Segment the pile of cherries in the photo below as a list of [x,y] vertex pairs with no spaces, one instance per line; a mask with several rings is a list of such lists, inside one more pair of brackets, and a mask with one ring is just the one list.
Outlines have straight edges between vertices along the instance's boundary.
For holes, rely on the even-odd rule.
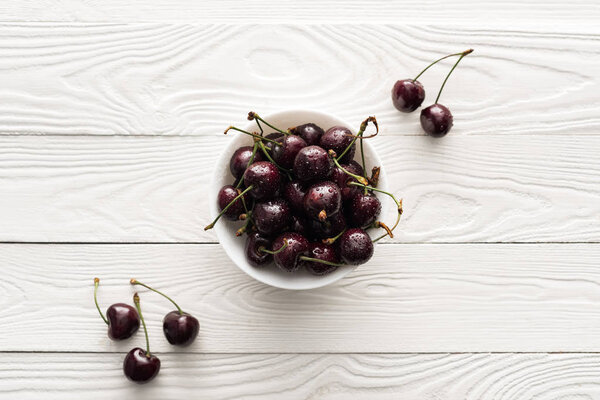
[[420,120],[422,128],[425,132],[433,137],[442,137],[446,135],[453,125],[453,115],[447,107],[438,103],[442,91],[448,79],[460,61],[467,55],[473,52],[473,49],[469,49],[463,52],[447,55],[435,61],[429,65],[413,79],[406,79],[397,81],[394,85],[392,91],[392,100],[394,105],[399,111],[407,113],[415,111],[423,102],[425,98],[425,91],[423,86],[417,79],[428,69],[440,61],[453,56],[460,56],[454,65],[446,77],[440,88],[434,104],[427,107],[421,111]]
[[[302,268],[315,275],[324,275],[332,272],[342,265],[361,265],[373,256],[373,243],[388,235],[393,238],[392,230],[398,225],[403,206],[393,195],[377,188],[380,167],[374,167],[369,177],[366,173],[363,140],[377,135],[378,128],[374,116],[363,121],[357,134],[342,126],[335,126],[325,130],[313,123],[308,123],[284,130],[272,125],[251,111],[247,119],[255,121],[260,132],[251,132],[231,126],[225,132],[235,130],[253,137],[254,145],[240,147],[234,151],[229,164],[234,181],[231,185],[225,185],[219,190],[217,200],[220,213],[204,230],[211,229],[222,216],[233,221],[244,221],[243,226],[237,230],[236,236],[247,234],[244,254],[251,265],[261,267],[272,262],[283,271],[294,272]],[[382,208],[376,192],[385,193],[393,199],[398,209],[396,224],[391,228],[377,219]],[[382,228],[387,232],[373,240],[367,232],[368,228]],[[377,131],[369,136],[363,135],[369,123],[373,124]],[[362,163],[354,160],[358,140]],[[274,132],[265,135],[264,127],[271,128]]]
[[[146,340],[146,350],[137,347],[128,352],[123,363],[123,372],[128,379],[139,384],[147,383],[156,377],[159,372],[161,364],[160,359],[150,352],[149,340],[146,325],[141,311],[139,295],[135,293],[133,297],[135,308],[125,303],[117,303],[112,305],[107,309],[106,314],[102,313],[97,300],[97,292],[99,285],[99,278],[94,278],[94,302],[101,317],[108,326],[108,335],[110,339],[117,341],[128,339],[137,332],[140,326],[140,319],[143,326]],[[175,306],[176,310],[170,312],[163,318],[163,332],[168,342],[173,345],[180,346],[186,346],[191,344],[197,336],[199,331],[199,323],[196,318],[182,310],[171,298],[159,291],[132,278],[129,282],[133,285],[140,285],[163,296]]]

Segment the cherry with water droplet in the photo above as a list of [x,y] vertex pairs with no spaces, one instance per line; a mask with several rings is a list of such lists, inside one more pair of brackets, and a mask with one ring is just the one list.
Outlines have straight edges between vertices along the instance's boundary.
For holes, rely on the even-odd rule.
[[289,228],[291,221],[291,208],[285,200],[280,198],[262,202],[256,203],[253,212],[254,223],[258,232],[265,236],[272,236],[281,232]]
[[374,248],[373,243],[370,237],[363,229],[356,228],[346,230],[337,241],[339,255],[343,262],[352,265],[358,265],[366,263],[373,255]]
[[305,182],[323,180],[329,177],[333,169],[333,161],[327,151],[322,147],[312,145],[314,146],[307,146],[299,151],[294,161],[293,171],[298,180]]
[[291,130],[294,134],[299,136],[309,145],[318,145],[323,134],[324,134],[324,130],[316,124],[312,123],[308,123],[297,126]]
[[307,191],[304,197],[304,210],[307,215],[312,218],[320,221],[324,221],[329,217],[333,216],[340,211],[341,205],[341,192],[339,187],[334,183],[330,181],[324,181],[312,185]]

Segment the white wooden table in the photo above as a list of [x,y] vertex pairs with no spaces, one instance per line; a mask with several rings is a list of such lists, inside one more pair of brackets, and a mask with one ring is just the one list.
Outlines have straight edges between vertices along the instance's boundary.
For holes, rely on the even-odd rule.
[[[0,399],[392,399],[415,400],[477,399],[600,400],[600,4],[595,0],[506,2],[347,0],[274,1],[108,0],[3,0],[0,4],[0,346]],[[201,230],[208,219],[206,190],[217,156],[227,140],[221,132],[229,123],[242,124],[249,109],[264,114],[290,108],[318,108],[358,124],[366,115],[377,115],[382,134],[374,141],[392,178],[392,190],[404,197],[405,217],[395,238],[378,247],[373,260],[330,288],[303,292],[280,291],[249,279],[227,259],[212,233]],[[92,302],[92,277],[102,277],[100,300],[103,306],[131,299],[130,276],[168,291],[202,323],[199,341],[183,352],[172,349],[162,336],[160,320],[171,307],[156,297],[142,294],[153,347],[164,364],[155,382],[142,387],[130,384],[122,375],[121,362],[128,349],[143,344],[142,334],[120,345],[109,341]],[[411,77],[433,58],[470,47],[476,50],[456,71],[441,98],[454,112],[455,126],[447,138],[436,141],[422,135],[417,114],[401,115],[391,105],[388,92],[396,79]],[[431,102],[448,65],[422,77]]]

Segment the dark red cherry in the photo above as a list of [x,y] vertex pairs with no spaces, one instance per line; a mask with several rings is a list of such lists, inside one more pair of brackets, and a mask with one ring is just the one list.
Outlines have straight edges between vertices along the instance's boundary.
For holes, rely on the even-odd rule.
[[277,196],[280,190],[282,182],[281,174],[275,165],[266,161],[260,161],[254,163],[247,168],[244,174],[244,184],[248,187],[252,186],[252,187],[248,194],[257,200],[265,200],[273,198]]
[[[282,133],[278,132],[274,132],[265,136],[265,138],[281,143],[282,139],[283,141],[284,136]],[[275,144],[270,141],[264,141],[264,144],[267,149],[272,150],[272,149],[274,145]]]
[[96,277],[94,280],[94,302],[101,317],[108,327],[108,331],[107,332],[110,339],[115,340],[123,340],[132,336],[140,327],[140,316],[135,308],[125,303],[117,303],[110,306],[106,312],[106,316],[103,314],[98,303],[97,295],[100,279]]
[[[340,187],[342,194],[342,199],[344,203],[345,203],[351,200],[354,194],[360,191],[359,187],[348,185],[348,182],[356,182],[356,179],[350,176],[336,166],[332,173],[332,181],[336,183]],[[340,165],[349,172],[359,176],[363,176],[364,171],[361,165],[353,159],[350,163]]]
[[310,223],[308,223],[306,219],[304,217],[297,215],[292,215],[292,217],[291,230],[294,232],[299,233],[307,237],[311,236],[309,230]]
[[123,370],[125,375],[129,380],[139,384],[143,384],[148,382],[155,378],[159,372],[161,363],[159,359],[155,356],[147,353],[142,348],[133,348],[126,356],[123,363]]
[[311,181],[323,180],[328,178],[332,172],[334,163],[327,151],[319,146],[307,146],[299,151],[294,161],[293,172],[299,180],[304,182]]
[[381,204],[378,198],[374,194],[370,193],[365,194],[359,190],[353,197],[349,204],[349,206],[347,210],[353,227],[366,228],[374,222],[381,211]]
[[325,239],[332,238],[336,236],[342,232],[346,227],[346,220],[342,212],[339,212],[334,215],[328,218],[323,222],[316,220],[310,219],[308,223],[308,227],[310,232],[312,236],[318,239]]
[[[347,147],[351,144],[353,140],[352,133],[349,129],[341,126],[334,126],[326,131],[322,136],[320,142],[320,146],[327,150],[332,150],[339,156],[344,152]],[[356,144],[353,144],[349,151],[338,161],[342,164],[351,161],[354,157],[356,149]]]
[[140,318],[135,308],[125,303],[117,303],[110,306],[107,310],[106,315],[108,322],[108,337],[114,340],[123,340],[132,336],[140,328]]
[[323,221],[339,212],[341,207],[341,192],[338,186],[334,183],[330,181],[324,181],[312,185],[307,191],[304,198],[304,209],[306,214],[310,217],[317,220]]
[[[225,185],[219,190],[218,195],[218,203],[219,211],[224,210],[226,206],[232,202],[240,193],[238,191],[234,186],[230,185]],[[240,214],[244,213],[244,209],[242,199],[240,198],[233,203],[225,212],[223,215],[226,218],[230,220],[238,220],[240,215]]]
[[173,345],[186,346],[192,343],[198,335],[199,329],[199,323],[197,319],[191,315],[187,313],[175,310],[168,313],[163,320],[163,332],[168,342]]
[[294,134],[300,136],[309,145],[318,145],[320,141],[321,136],[324,134],[324,130],[320,127],[313,123],[309,123],[301,125],[294,128],[293,131]]
[[271,155],[274,161],[281,167],[287,169],[291,169],[293,166],[295,158],[299,151],[303,148],[307,146],[306,142],[300,137],[296,135],[286,135],[281,141],[281,145],[273,145]]
[[365,264],[373,255],[373,243],[369,235],[363,230],[359,228],[355,228],[345,231],[337,241],[339,254],[344,263],[355,265]]
[[276,265],[281,269],[287,272],[295,272],[299,267],[300,260],[299,257],[307,254],[309,241],[301,234],[294,232],[286,232],[277,237],[272,244],[271,249],[275,251],[283,247],[287,239],[287,246],[282,250],[273,256]]
[[[229,163],[230,170],[233,176],[237,179],[242,177],[247,167],[249,162],[252,157],[253,147],[251,146],[245,146],[237,149],[233,154],[230,160],[230,165]],[[254,154],[253,162],[264,160],[263,159],[262,152],[258,151]]]
[[421,125],[425,132],[431,136],[437,138],[445,136],[449,131],[453,125],[453,118],[452,114],[448,108],[440,104],[434,104],[425,108],[421,112],[420,119]]
[[271,241],[257,232],[253,232],[248,235],[246,240],[245,251],[246,258],[249,263],[254,266],[257,267],[267,264],[272,261],[272,255],[268,253],[264,252],[260,250],[261,248],[270,249],[271,247]]
[[254,223],[258,232],[265,236],[272,236],[288,229],[291,222],[291,208],[285,200],[279,198],[277,199],[256,203],[253,212]]
[[425,96],[424,88],[420,82],[412,79],[406,79],[404,80],[398,80],[394,85],[392,91],[392,100],[394,105],[399,111],[407,113],[412,112],[420,106],[424,100]]
[[[333,263],[339,263],[339,258],[336,253],[333,246],[321,243],[310,243],[307,255],[308,257]],[[302,260],[302,264],[311,274],[318,275],[324,275],[334,271],[339,267],[308,260]]]
[[288,203],[295,212],[303,212],[303,201],[306,190],[303,183],[299,181],[289,181],[285,186],[283,192],[283,196]]

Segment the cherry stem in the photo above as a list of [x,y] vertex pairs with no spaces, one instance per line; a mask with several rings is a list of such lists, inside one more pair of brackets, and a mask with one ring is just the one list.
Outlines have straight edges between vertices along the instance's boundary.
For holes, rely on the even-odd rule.
[[329,153],[331,155],[334,162],[336,166],[342,170],[343,172],[357,180],[359,183],[360,181],[360,186],[364,186],[368,185],[368,183],[367,179],[361,176],[351,173],[341,166],[339,162],[335,156],[335,152],[332,150],[330,150]]
[[133,278],[129,282],[133,285],[139,285],[144,287],[162,296],[171,302],[177,309],[180,315],[184,315],[182,310],[175,301],[170,298],[170,297],[159,291],[145,284],[140,282]]
[[274,143],[275,144],[279,144],[279,143],[273,140],[264,137],[255,133],[250,132],[236,127],[234,126],[229,126],[224,132],[224,134],[228,134],[229,130],[233,130],[249,135],[258,139]]
[[246,193],[253,188],[253,185],[250,185],[242,192],[237,196],[225,207],[223,209],[218,215],[212,223],[208,225],[204,228],[205,231],[213,228],[216,223],[229,208]]
[[347,229],[343,229],[339,234],[331,238],[324,239],[323,238],[322,243],[332,245],[342,234],[346,232]]
[[236,236],[238,237],[243,235],[248,229],[248,228],[252,222],[251,211],[249,211],[246,217],[245,224],[240,228],[236,231]]
[[138,292],[134,293],[133,300],[143,325],[145,335],[146,343],[146,357],[150,358],[151,354],[150,349],[149,339],[147,329],[144,318],[143,317],[140,304],[140,299],[138,293],[136,293]]
[[437,104],[445,85],[448,79],[461,60],[467,55],[474,51],[472,50],[474,49],[470,49],[464,52],[463,52],[450,71],[443,82],[441,86],[435,101],[434,104]]
[[288,248],[288,243],[287,239],[284,239],[284,244],[278,249],[274,251],[269,250],[267,249],[263,246],[259,247],[258,251],[273,255],[275,255],[279,253],[285,249],[287,246]]
[[455,56],[464,55],[468,54],[474,50],[470,49],[460,53],[456,53],[445,56],[435,61],[430,64],[417,75],[413,80],[413,82],[417,80],[421,75],[431,67],[441,61],[448,58]]
[[258,121],[262,122],[266,125],[275,130],[283,134],[284,135],[289,135],[289,132],[284,131],[272,125],[260,117],[259,115],[252,111],[251,110],[248,114],[248,120],[256,120],[258,125]]
[[386,224],[381,221],[376,221],[375,223],[374,221],[373,227],[377,228],[381,228],[385,230],[390,238],[392,238],[394,237],[392,231]]
[[268,152],[266,148],[262,142],[258,142],[260,147],[262,151],[271,163],[272,163],[279,169],[287,174],[290,180],[292,180],[290,174],[290,170],[287,169],[282,167],[276,162],[274,160]]
[[99,278],[95,277],[97,278],[94,278],[94,301],[97,309],[100,315],[104,322],[108,325],[109,323],[107,319],[100,309],[97,299],[97,292],[99,285]]
[[355,182],[349,182],[348,185],[356,186],[365,188],[365,190],[370,190],[382,193],[390,196],[395,203],[397,207],[397,218],[395,223],[391,229],[390,228],[386,229],[386,234],[385,234],[371,241],[376,242],[392,233],[393,230],[398,226],[401,216],[403,212],[402,204],[402,200],[397,200],[394,195],[386,191],[371,186],[365,185]]
[[[258,141],[255,141],[252,152],[251,156],[246,166],[246,169],[252,164],[255,158],[257,150],[258,150]],[[244,179],[243,174],[236,186],[236,189],[240,188],[244,181]],[[244,207],[245,205],[245,200],[244,202]]]
[[[362,122],[357,135],[347,135],[353,137],[352,141],[344,150],[340,155],[335,158],[341,159],[351,148],[355,143],[358,138],[364,139],[363,136],[364,132],[366,129],[369,122],[371,122],[375,125],[376,129],[376,133],[368,137],[369,138],[376,136],[378,133],[378,125],[376,120],[374,116],[370,116]],[[364,163],[364,158],[362,162]],[[361,141],[361,147],[362,143]],[[362,146],[361,150],[362,151]],[[363,166],[364,169],[364,164]]]
[[345,266],[345,264],[340,263],[336,263],[328,261],[310,257],[304,256],[300,256],[299,259],[301,260],[315,262],[323,264],[328,265],[339,267]]

